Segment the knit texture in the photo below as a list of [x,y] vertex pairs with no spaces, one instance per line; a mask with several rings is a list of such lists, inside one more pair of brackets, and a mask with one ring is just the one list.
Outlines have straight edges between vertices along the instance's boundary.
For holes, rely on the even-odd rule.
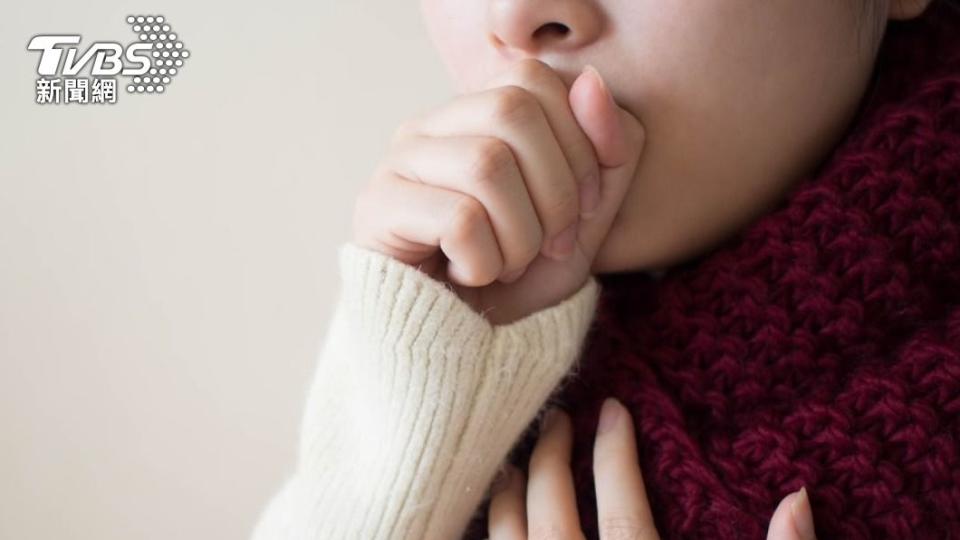
[[591,275],[580,289],[561,302],[506,325],[492,325],[448,286],[416,268],[374,251],[346,242],[339,249],[340,295],[322,345],[304,410],[296,469],[264,509],[253,532],[253,539],[447,540],[460,537],[506,455],[579,356],[599,298],[599,283]]
[[[841,143],[771,211],[713,251],[670,269],[659,283],[642,273],[601,276],[602,294],[580,369],[555,398],[574,417],[575,441],[572,462],[581,520],[587,539],[598,539],[591,453],[601,402],[608,395],[619,397],[634,415],[642,472],[662,539],[762,539],[779,499],[805,485],[810,494],[818,539],[960,539],[960,61],[960,17],[952,6],[936,1],[920,19],[890,22],[867,94]],[[531,427],[509,458],[525,471],[536,436]],[[464,538],[475,540],[486,536],[487,504],[483,505]]]

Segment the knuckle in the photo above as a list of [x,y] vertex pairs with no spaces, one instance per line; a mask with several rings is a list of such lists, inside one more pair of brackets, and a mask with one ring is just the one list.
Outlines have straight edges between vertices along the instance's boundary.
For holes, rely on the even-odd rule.
[[481,225],[486,218],[486,212],[481,203],[471,197],[462,197],[456,205],[453,212],[448,228],[449,235],[454,239],[462,240],[471,238]]
[[507,251],[504,266],[504,272],[526,269],[539,255],[543,244],[543,236],[542,231],[538,225],[535,230],[531,231],[532,234],[518,234],[516,244],[512,243],[506,247]]
[[514,85],[507,85],[496,88],[497,90],[493,95],[491,116],[498,122],[510,125],[523,125],[536,119],[538,115],[542,114],[539,103],[531,93],[522,87]]
[[598,521],[598,528],[601,537],[605,540],[641,540],[648,531],[638,520],[632,517],[619,515],[601,517]]
[[474,147],[474,154],[471,158],[471,162],[469,166],[469,177],[475,181],[485,183],[493,182],[506,176],[506,174],[514,164],[514,157],[512,151],[506,143],[494,137],[484,137]]
[[564,191],[553,195],[549,206],[544,209],[548,219],[552,218],[563,223],[571,223],[575,220],[579,210],[579,204],[578,195],[571,189],[565,189]]

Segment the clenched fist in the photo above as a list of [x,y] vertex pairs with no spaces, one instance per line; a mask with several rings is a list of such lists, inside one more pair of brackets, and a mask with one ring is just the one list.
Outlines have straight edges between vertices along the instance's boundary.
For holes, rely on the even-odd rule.
[[525,58],[477,92],[464,94],[399,126],[383,159],[355,204],[353,243],[384,253],[451,285],[458,295],[495,324],[506,324],[562,301],[582,287],[636,172],[644,140],[644,130],[638,119],[617,104],[596,70],[587,65],[569,88],[552,68],[538,60]]

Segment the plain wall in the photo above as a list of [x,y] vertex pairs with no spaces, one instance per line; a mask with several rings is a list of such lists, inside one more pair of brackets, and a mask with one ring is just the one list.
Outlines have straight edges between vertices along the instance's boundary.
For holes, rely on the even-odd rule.
[[[0,8],[0,500],[0,539],[234,539],[247,537],[265,504],[294,466],[298,430],[308,384],[339,288],[336,247],[348,238],[354,198],[380,159],[395,126],[418,111],[452,98],[451,85],[423,29],[417,3],[358,0],[327,2],[138,2],[5,1]],[[128,42],[136,38],[124,20],[128,14],[164,15],[192,55],[163,95],[130,95],[121,90],[114,106],[35,104],[38,54],[25,49],[33,34],[81,33],[83,51],[92,40]]]

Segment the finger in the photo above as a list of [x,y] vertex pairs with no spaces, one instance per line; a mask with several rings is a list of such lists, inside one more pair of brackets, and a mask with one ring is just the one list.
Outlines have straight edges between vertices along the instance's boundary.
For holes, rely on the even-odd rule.
[[504,469],[505,478],[502,485],[497,487],[493,493],[490,504],[488,516],[488,528],[489,540],[525,540],[527,527],[525,498],[526,492],[526,482],[522,471],[510,464],[505,464]]
[[598,511],[598,526],[601,539],[634,538],[641,540],[659,539],[648,502],[638,461],[632,418],[627,410],[614,398],[608,398],[604,403],[601,411],[594,448],[593,462]]
[[816,540],[812,511],[807,492],[804,487],[800,490],[785,497],[780,503],[772,516],[767,535],[767,540]]
[[569,98],[573,114],[596,149],[598,160],[602,168],[616,168],[635,160],[639,152],[638,141],[629,139],[642,135],[642,127],[638,121],[624,123],[620,113],[625,111],[616,103],[611,91],[603,79],[602,75],[591,65],[587,64],[571,86]]
[[488,136],[460,136],[436,137],[414,134],[392,144],[384,164],[407,179],[464,193],[477,199],[485,208],[500,250],[503,263],[499,278],[504,278],[512,273],[521,273],[538,254],[542,245],[543,233],[535,210],[511,150],[502,140]]
[[600,166],[600,199],[593,218],[584,222],[580,232],[579,243],[589,255],[594,255],[605,239],[636,173],[645,142],[645,131],[639,120],[631,113],[617,104],[610,91],[594,68],[588,65],[571,85],[569,99],[572,111],[595,148]]
[[575,246],[579,206],[577,184],[539,103],[533,95],[523,88],[509,85],[458,96],[450,103],[417,117],[404,127],[404,131],[439,137],[458,135],[484,135],[499,138],[508,144],[515,157],[544,233],[544,240],[540,252],[552,258],[563,259],[569,257]]
[[571,423],[566,413],[555,407],[550,409],[544,417],[540,435],[530,460],[527,494],[528,534],[529,538],[578,538],[582,537],[570,464],[571,449],[573,436]]
[[499,247],[482,204],[469,195],[405,179],[382,167],[374,174],[374,180],[358,198],[355,215],[363,218],[354,220],[356,243],[368,246],[409,264],[416,264],[440,248],[449,260],[447,273],[451,281],[470,287],[484,286],[494,281],[500,273],[502,265]]
[[515,63],[512,68],[487,83],[487,88],[509,85],[523,87],[536,97],[544,111],[548,122],[557,140],[578,185],[581,217],[588,219],[594,215],[594,211],[599,201],[599,167],[592,143],[586,135],[573,114],[568,99],[568,88],[558,73],[547,64],[535,58],[526,58]]

